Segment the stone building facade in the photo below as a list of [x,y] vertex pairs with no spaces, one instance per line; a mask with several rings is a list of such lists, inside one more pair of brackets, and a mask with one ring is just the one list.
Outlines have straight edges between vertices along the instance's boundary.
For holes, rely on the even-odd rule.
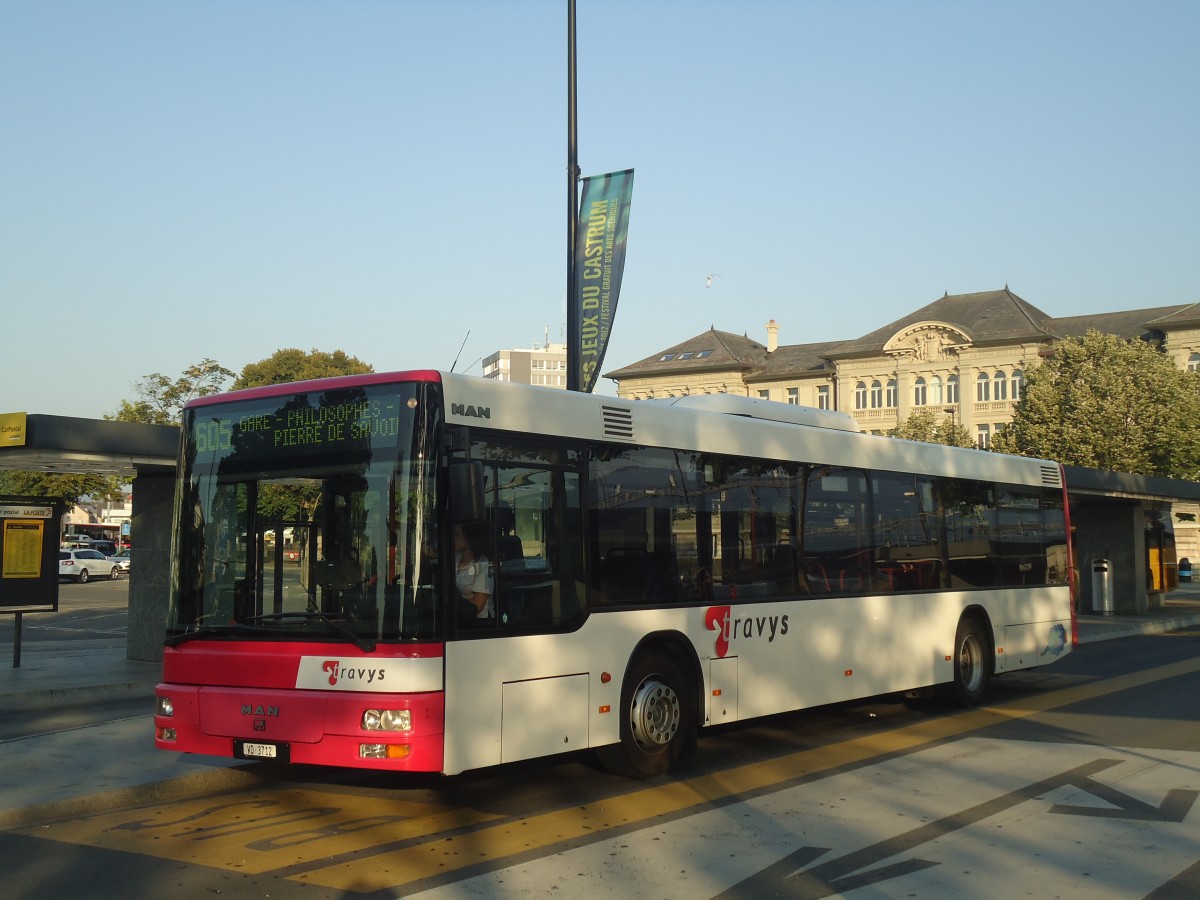
[[[1200,369],[1200,304],[1166,306],[1071,317],[1052,317],[1005,288],[1001,290],[945,296],[892,322],[850,340],[803,344],[780,343],[781,323],[768,322],[763,342],[712,328],[645,359],[605,374],[617,383],[620,398],[643,399],[702,393],[729,393],[851,413],[865,432],[886,433],[916,411],[931,409],[963,426],[981,448],[989,447],[992,436],[1010,421],[1024,388],[1025,373],[1038,364],[1058,339],[1083,336],[1089,329],[1152,342],[1171,355],[1181,368]],[[1176,524],[1182,552],[1200,556],[1200,536],[1186,518]]]

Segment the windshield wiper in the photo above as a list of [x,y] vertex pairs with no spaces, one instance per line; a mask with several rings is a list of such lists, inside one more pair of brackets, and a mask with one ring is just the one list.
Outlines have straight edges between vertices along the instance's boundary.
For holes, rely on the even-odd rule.
[[203,636],[219,635],[233,633],[256,633],[264,630],[259,626],[237,623],[219,624],[198,625],[195,629],[168,636],[164,639],[164,646],[175,646]]
[[322,613],[309,611],[301,612],[297,611],[265,614],[248,617],[243,621],[254,623],[261,623],[267,621],[278,621],[297,618],[309,621],[320,621],[333,631],[350,641],[357,647],[365,652],[373,652],[376,648],[375,641],[362,637],[336,619],[333,619]]

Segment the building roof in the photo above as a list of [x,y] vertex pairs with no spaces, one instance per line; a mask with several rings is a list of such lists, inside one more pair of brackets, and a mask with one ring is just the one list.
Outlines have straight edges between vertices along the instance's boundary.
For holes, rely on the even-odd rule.
[[664,376],[691,371],[746,371],[762,365],[767,354],[766,347],[744,335],[740,336],[711,328],[707,331],[629,366],[608,373],[604,376],[618,380],[632,376]]
[[1109,334],[1114,334],[1127,339],[1149,339],[1155,331],[1161,336],[1161,328],[1151,324],[1157,322],[1178,327],[1183,323],[1169,321],[1173,315],[1193,307],[1187,306],[1171,306],[1052,319],[1055,336],[1060,338],[1071,337],[1082,337],[1089,329]]
[[808,344],[779,345],[775,351],[764,356],[762,365],[745,376],[746,382],[777,380],[782,372],[786,372],[789,376],[818,375],[832,371],[831,354],[844,342],[834,341]]
[[1007,286],[1002,290],[945,296],[859,338],[842,343],[831,355],[837,357],[874,356],[883,355],[885,344],[898,333],[911,326],[923,322],[942,322],[956,326],[967,334],[975,344],[1018,341],[1024,339],[1045,340],[1053,336],[1050,325],[1053,320],[1046,314],[1011,292]]
[[764,345],[745,336],[712,329],[631,365],[604,374],[617,382],[627,378],[667,377],[702,372],[740,372],[747,383],[820,375],[834,370],[837,359],[883,356],[887,344],[908,328],[924,323],[941,323],[959,330],[975,345],[1029,342],[1048,343],[1062,338],[1083,336],[1090,328],[1130,339],[1161,339],[1163,330],[1200,326],[1200,303],[1157,307],[1071,317],[1053,318],[1012,292],[1007,286],[1000,290],[944,296],[856,339],[805,344],[781,344],[769,354]]

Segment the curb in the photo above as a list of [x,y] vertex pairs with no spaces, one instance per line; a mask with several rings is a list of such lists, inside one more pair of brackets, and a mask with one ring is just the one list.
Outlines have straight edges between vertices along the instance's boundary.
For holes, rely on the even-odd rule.
[[1122,621],[1122,617],[1116,616],[1108,617],[1091,616],[1087,617],[1092,627],[1088,629],[1089,634],[1085,635],[1081,631],[1079,644],[1088,644],[1130,637],[1164,633],[1179,628],[1200,625],[1200,612],[1173,616],[1162,619],[1135,621]]
[[87,816],[110,810],[193,798],[198,794],[216,794],[253,787],[262,783],[265,779],[251,771],[258,763],[191,773],[165,780],[81,795],[52,802],[19,808],[0,810],[0,831],[41,824],[54,820]]
[[154,707],[154,691],[158,681],[150,682],[145,681],[78,686],[69,686],[0,695],[0,713],[27,711],[37,709],[78,706],[114,700],[144,699],[148,702],[147,712],[153,713]]

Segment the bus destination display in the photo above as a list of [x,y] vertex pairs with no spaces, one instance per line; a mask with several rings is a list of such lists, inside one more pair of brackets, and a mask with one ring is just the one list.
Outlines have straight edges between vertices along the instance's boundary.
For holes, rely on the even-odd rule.
[[394,439],[400,434],[402,419],[408,422],[414,402],[392,395],[365,398],[360,395],[348,400],[338,400],[326,395],[319,397],[319,405],[310,405],[304,396],[289,399],[282,407],[264,409],[255,405],[236,415],[210,416],[200,409],[193,424],[194,446],[198,454],[224,454],[233,450],[267,452],[330,449],[361,445],[374,439]]

